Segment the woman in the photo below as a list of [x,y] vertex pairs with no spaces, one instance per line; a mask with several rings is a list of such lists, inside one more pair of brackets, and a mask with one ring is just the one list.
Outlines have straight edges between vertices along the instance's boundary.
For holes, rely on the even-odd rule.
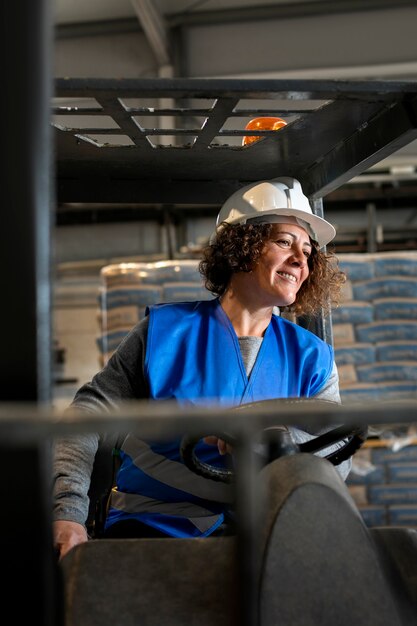
[[[148,314],[127,336],[104,369],[77,392],[71,407],[86,411],[105,411],[128,399],[176,399],[179,403],[214,404],[230,407],[259,400],[293,397],[312,397],[340,402],[337,373],[332,348],[310,332],[277,314],[277,310],[312,315],[336,302],[344,279],[333,257],[320,250],[335,236],[335,229],[327,222],[314,214],[298,180],[286,177],[250,185],[233,194],[224,204],[217,219],[217,228],[204,252],[200,267],[206,286],[216,297],[208,301],[161,304],[149,307]],[[233,494],[230,486],[205,479],[191,472],[180,460],[179,441],[143,441],[129,434],[121,447],[121,464],[106,523],[106,536],[205,536],[227,532]],[[87,517],[89,481],[98,444],[98,435],[88,435],[61,442],[56,445],[54,532],[56,545],[61,557],[73,546],[87,540],[85,522]],[[209,437],[198,445],[198,455],[208,462],[222,464],[228,450],[224,441]],[[312,438],[310,434],[291,428],[292,439],[299,442]],[[343,478],[349,473],[350,462],[337,466]]]

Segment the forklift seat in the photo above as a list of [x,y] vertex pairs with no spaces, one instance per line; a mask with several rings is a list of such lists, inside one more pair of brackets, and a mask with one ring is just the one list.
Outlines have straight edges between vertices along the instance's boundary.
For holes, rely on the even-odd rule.
[[[417,626],[417,530],[395,528],[367,529],[344,483],[332,464],[324,459],[306,452],[278,458],[261,470],[258,478],[265,508],[257,544],[259,557],[253,572],[253,583],[257,591],[258,626],[353,626]],[[95,539],[72,549],[61,561],[65,603],[65,626],[99,626],[112,623],[134,626],[184,626],[241,626],[239,599],[238,542],[236,536],[198,539]]]

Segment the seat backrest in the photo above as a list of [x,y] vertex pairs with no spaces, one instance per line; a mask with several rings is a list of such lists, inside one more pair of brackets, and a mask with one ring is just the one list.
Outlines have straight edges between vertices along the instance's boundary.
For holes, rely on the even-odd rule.
[[104,520],[106,504],[110,491],[114,483],[116,472],[117,462],[117,458],[114,453],[120,446],[123,440],[123,435],[119,433],[106,433],[100,437],[98,449],[95,457],[88,496],[90,500],[88,517],[86,525],[90,536],[95,538],[100,536]]
[[[393,583],[395,566],[382,555],[350,496],[346,486],[330,463],[312,455],[299,454],[276,460],[261,471],[261,478],[266,490],[265,499],[267,504],[262,539],[262,560],[260,576],[260,626],[274,626],[279,623],[288,626],[332,626],[336,624],[340,626],[409,626],[417,623],[417,606],[414,599]],[[414,567],[417,573],[417,559]]]
[[99,539],[77,546],[62,561],[62,567],[65,591],[65,626],[101,626],[109,624],[120,624],[124,626],[208,626],[238,626],[236,606],[235,540],[232,536],[223,538],[183,539]]

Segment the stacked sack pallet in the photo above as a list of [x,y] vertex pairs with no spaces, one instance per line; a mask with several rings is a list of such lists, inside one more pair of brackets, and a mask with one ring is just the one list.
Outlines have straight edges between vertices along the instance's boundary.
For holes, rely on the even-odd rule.
[[198,260],[179,260],[177,261],[163,261],[144,263],[122,263],[109,265],[102,268],[100,273],[101,283],[99,294],[99,301],[98,320],[100,331],[97,341],[100,357],[101,367],[105,364],[123,339],[139,320],[143,318],[147,306],[154,303],[181,301],[206,300],[214,296],[204,288],[198,269]]
[[[339,372],[342,402],[357,402],[412,399],[417,397],[417,252],[382,253],[352,254],[339,255],[340,267],[347,275],[343,300],[340,307],[332,311],[335,357]],[[417,439],[406,435],[394,436],[385,429],[382,435],[368,439],[364,447],[354,455],[352,469],[347,481],[347,486],[367,526],[408,526],[417,527]]]
[[347,275],[341,306],[333,310],[332,315],[335,357],[339,372],[342,399],[350,402],[372,400],[408,399],[417,397],[417,252],[376,253],[339,255],[340,267]]
[[404,435],[400,437],[396,436],[368,440],[363,448],[356,453],[353,460],[352,470],[347,480],[347,485],[351,495],[366,525],[370,527],[381,526],[398,526],[417,527],[417,437]]

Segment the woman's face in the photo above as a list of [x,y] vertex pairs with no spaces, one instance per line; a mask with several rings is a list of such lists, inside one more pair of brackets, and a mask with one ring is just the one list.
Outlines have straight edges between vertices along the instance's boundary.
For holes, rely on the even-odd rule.
[[297,294],[302,284],[307,278],[309,274],[308,258],[311,254],[312,248],[309,236],[303,228],[294,224],[275,224],[271,233],[271,239],[266,243],[258,262],[250,274],[245,274],[252,282],[251,288],[253,295],[257,296],[260,305],[273,306],[287,306],[293,304]]

